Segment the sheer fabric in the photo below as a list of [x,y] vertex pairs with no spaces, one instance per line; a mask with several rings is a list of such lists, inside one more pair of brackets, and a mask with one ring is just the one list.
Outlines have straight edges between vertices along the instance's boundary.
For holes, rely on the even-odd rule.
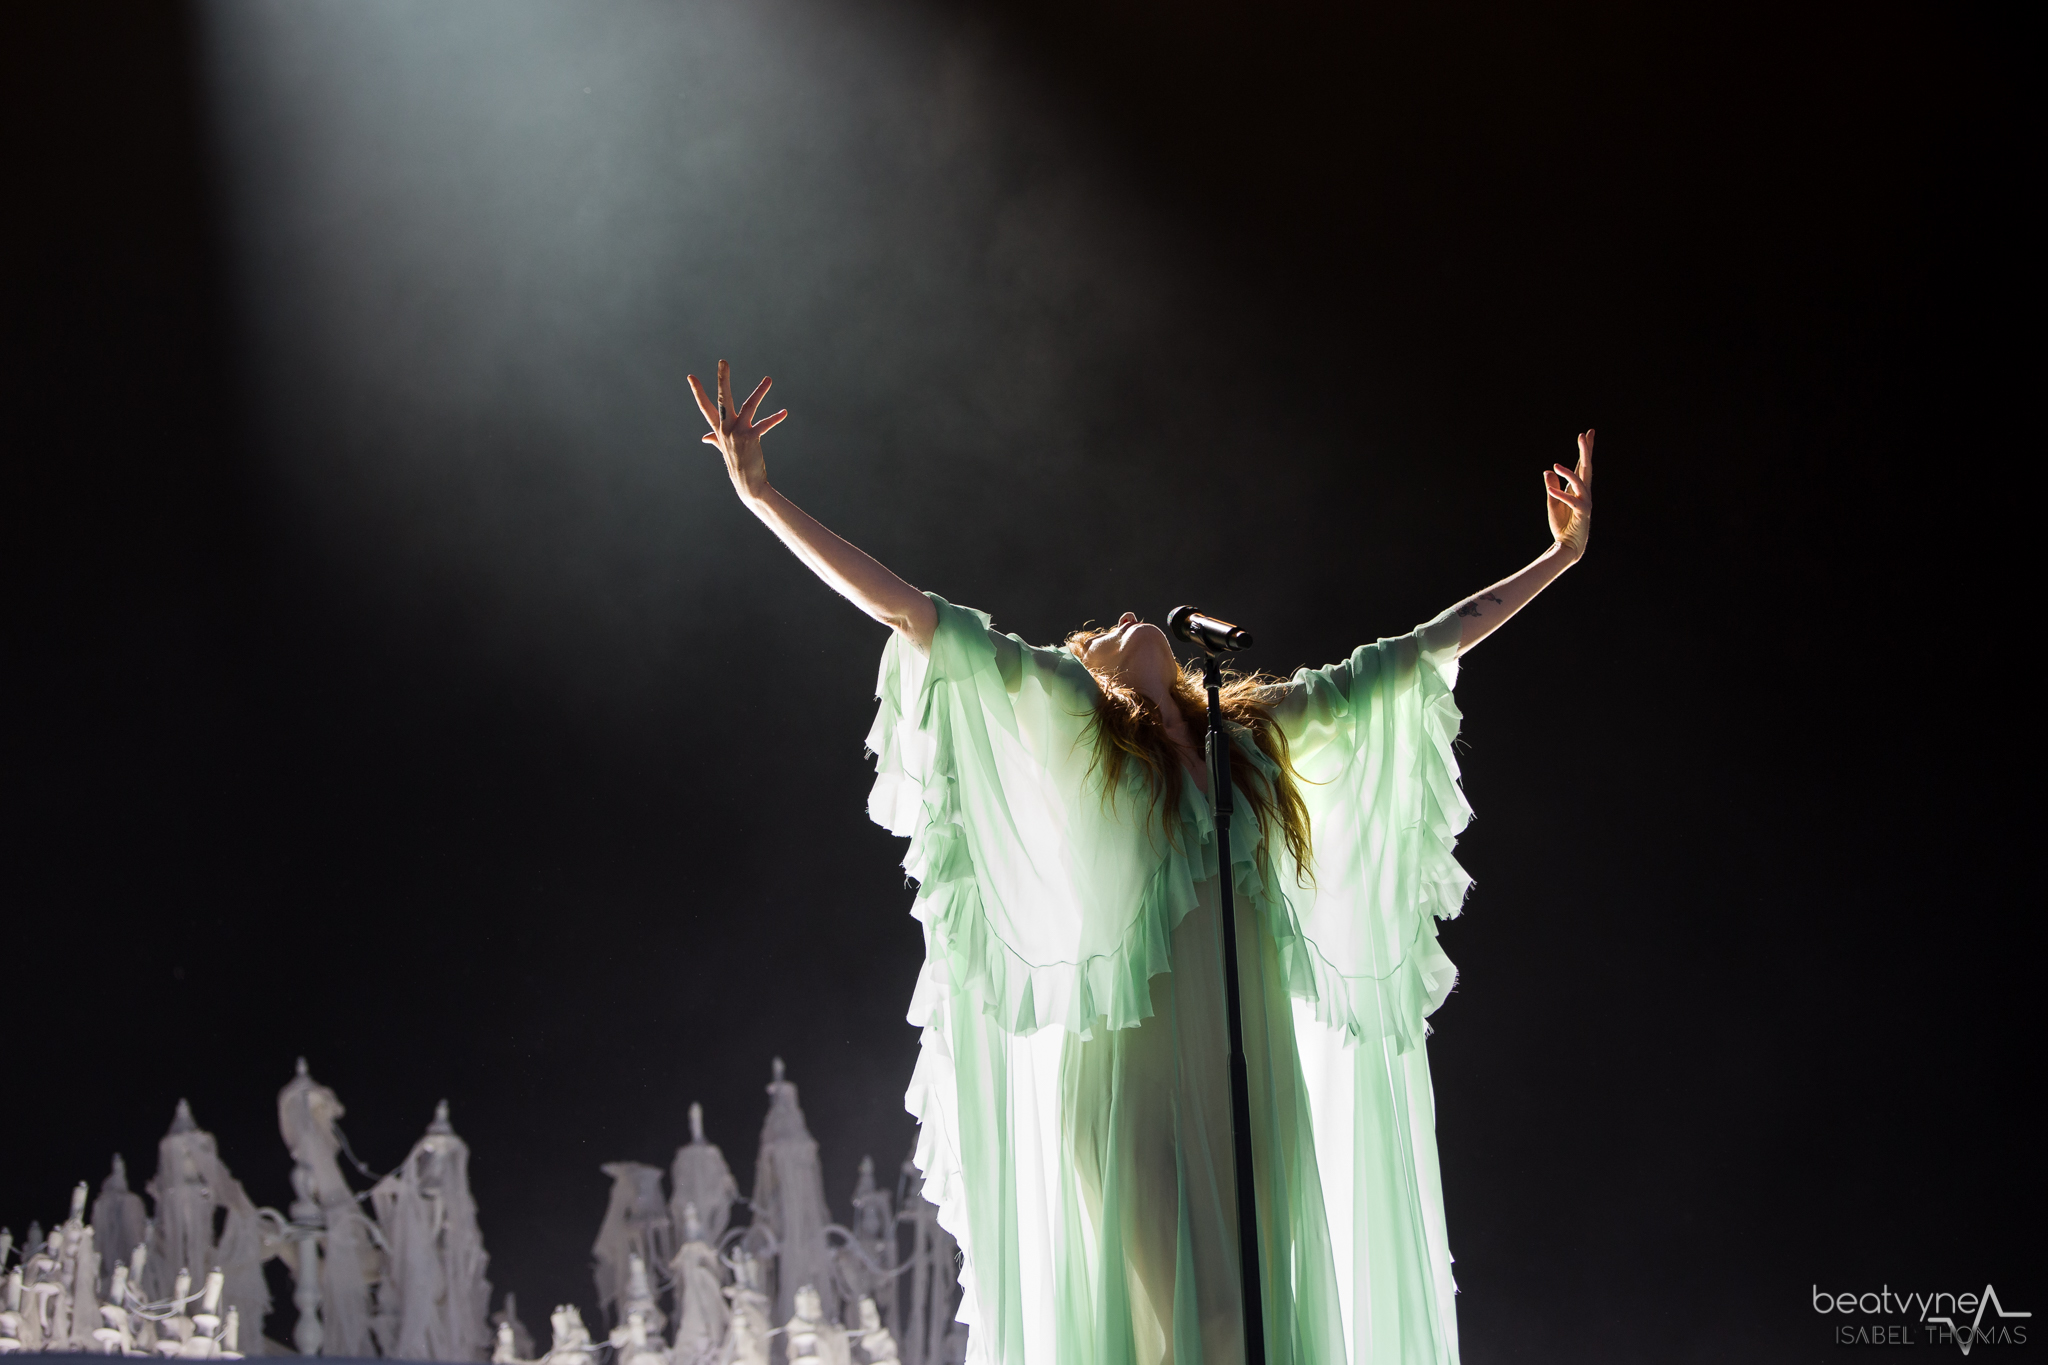
[[[928,951],[909,1014],[924,1035],[906,1106],[921,1122],[916,1164],[964,1256],[962,1312],[974,1361],[1071,1365],[1230,1365],[1242,1358],[1214,821],[1206,798],[1185,774],[1179,817],[1166,829],[1138,774],[1107,792],[1093,764],[1094,679],[1065,649],[1033,647],[934,595],[939,622],[928,656],[892,637],[881,662],[871,815],[902,837]],[[1344,663],[1298,673],[1269,698],[1304,782],[1315,844],[1313,887],[1238,800],[1231,841],[1254,1133],[1268,1359],[1276,1364],[1454,1362],[1458,1359],[1424,1035],[1456,972],[1437,944],[1435,919],[1456,914],[1468,883],[1451,850],[1468,817],[1452,752],[1457,621],[1449,612],[1408,635],[1361,647]],[[1234,726],[1239,751],[1270,776],[1271,762]]]

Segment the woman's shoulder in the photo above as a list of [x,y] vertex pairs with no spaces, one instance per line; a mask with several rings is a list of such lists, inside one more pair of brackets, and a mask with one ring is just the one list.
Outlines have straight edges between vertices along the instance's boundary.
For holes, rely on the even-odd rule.
[[939,613],[935,644],[951,652],[988,656],[1008,691],[1015,693],[1028,681],[1063,691],[1099,695],[1099,688],[1085,666],[1064,646],[1035,645],[1017,634],[998,629],[990,612],[951,603],[935,593],[928,593]]
[[1050,691],[1084,699],[1091,704],[1100,697],[1100,688],[1093,674],[1064,646],[1033,645],[1014,635],[1003,636],[1015,651],[1016,681],[1011,685],[1014,692],[1027,678]]

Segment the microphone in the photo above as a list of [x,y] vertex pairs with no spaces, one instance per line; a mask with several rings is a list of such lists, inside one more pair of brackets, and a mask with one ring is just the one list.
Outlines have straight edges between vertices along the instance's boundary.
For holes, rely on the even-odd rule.
[[1243,628],[1207,615],[1190,606],[1175,607],[1169,614],[1167,622],[1171,634],[1211,652],[1233,652],[1251,647],[1254,642],[1252,635]]

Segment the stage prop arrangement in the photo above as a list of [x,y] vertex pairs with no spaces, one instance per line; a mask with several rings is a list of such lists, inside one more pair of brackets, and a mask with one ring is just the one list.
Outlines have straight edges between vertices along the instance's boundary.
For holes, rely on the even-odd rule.
[[[313,1080],[303,1060],[277,1100],[294,1197],[288,1213],[254,1204],[181,1099],[142,1194],[132,1190],[120,1155],[94,1197],[85,1181],[73,1189],[68,1216],[48,1235],[33,1223],[20,1243],[0,1229],[0,1351],[233,1359],[268,1353],[556,1365],[956,1365],[965,1358],[965,1328],[953,1321],[959,1294],[957,1248],[907,1161],[893,1190],[878,1185],[872,1159],[861,1160],[848,1225],[832,1221],[816,1144],[780,1059],[774,1061],[751,1196],[743,1197],[721,1150],[705,1138],[700,1106],[689,1106],[689,1137],[667,1170],[627,1160],[603,1165],[613,1187],[591,1254],[603,1330],[595,1335],[572,1304],[550,1313],[550,1345],[539,1350],[509,1292],[493,1314],[486,1255],[468,1179],[468,1145],[455,1133],[445,1101],[401,1165],[379,1177],[356,1161],[338,1124],[345,1111],[333,1090]],[[292,1282],[290,1349],[262,1335],[272,1304],[264,1268],[274,1258]],[[344,1159],[368,1184],[357,1190],[343,1170]]]

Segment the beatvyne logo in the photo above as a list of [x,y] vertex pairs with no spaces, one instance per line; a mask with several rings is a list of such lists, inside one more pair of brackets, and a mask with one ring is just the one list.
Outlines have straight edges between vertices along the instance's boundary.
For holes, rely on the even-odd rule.
[[[1895,1293],[1886,1285],[1876,1292],[1823,1293],[1816,1284],[1811,1287],[1811,1306],[1818,1315],[1903,1316],[1916,1315],[1913,1322],[1873,1323],[1840,1322],[1834,1331],[1837,1345],[1880,1345],[1955,1344],[1965,1357],[1977,1346],[2027,1345],[2027,1324],[2023,1320],[2032,1318],[2031,1311],[2005,1310],[1993,1285],[1988,1282],[1980,1293],[1935,1292]],[[1910,1329],[1916,1324],[1925,1328],[1925,1335],[1917,1340]],[[1985,1322],[1987,1310],[1995,1315],[1988,1327]]]

